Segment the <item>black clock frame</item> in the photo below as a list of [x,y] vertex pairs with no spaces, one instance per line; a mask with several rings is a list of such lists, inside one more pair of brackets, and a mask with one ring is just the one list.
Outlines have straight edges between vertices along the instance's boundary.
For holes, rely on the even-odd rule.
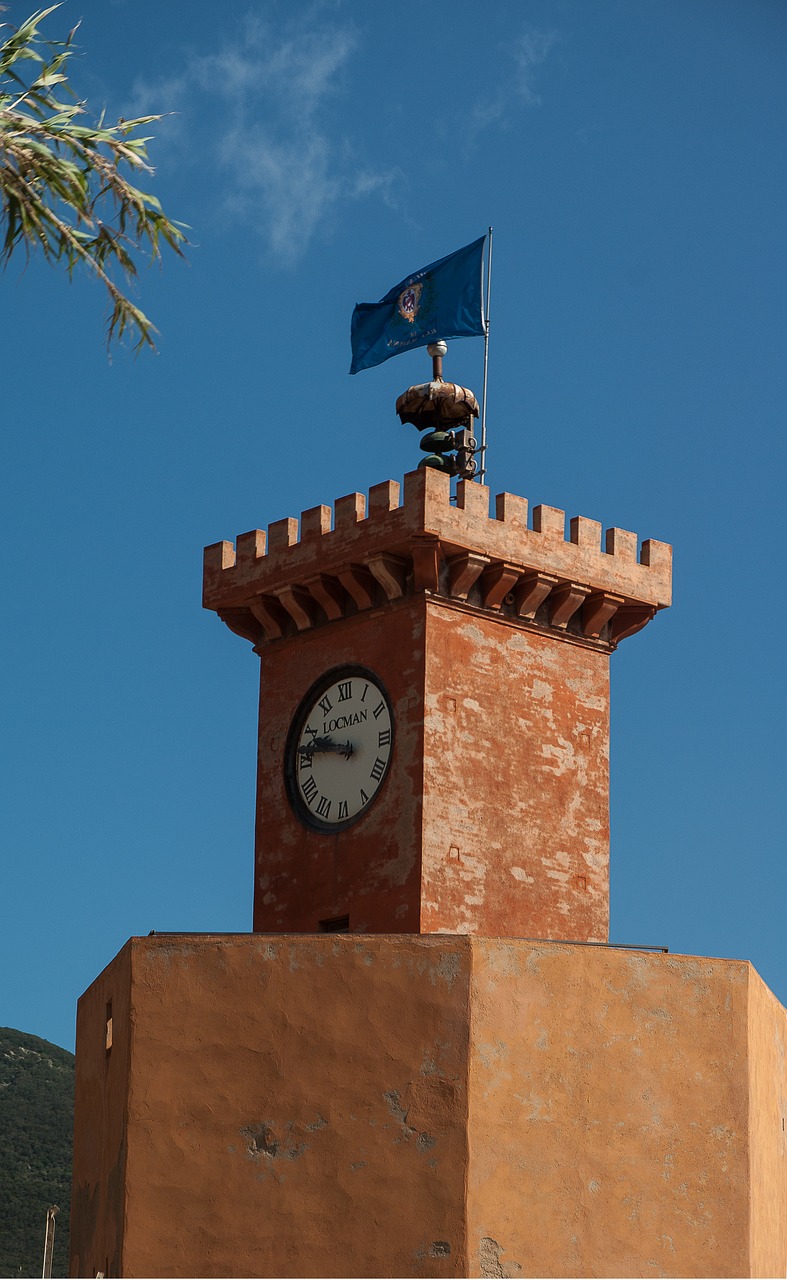
[[[288,801],[296,816],[305,827],[326,835],[339,833],[360,821],[367,815],[379,797],[387,779],[395,748],[396,730],[393,702],[384,683],[378,675],[370,669],[357,664],[343,664],[323,673],[309,688],[301,699],[291,721],[285,745],[284,758],[284,783]],[[304,803],[297,780],[298,772],[297,747],[305,724],[320,693],[343,678],[361,677],[371,681],[386,700],[391,722],[391,739],[390,750],[383,775],[377,788],[364,807],[351,817],[339,823],[324,823]]]

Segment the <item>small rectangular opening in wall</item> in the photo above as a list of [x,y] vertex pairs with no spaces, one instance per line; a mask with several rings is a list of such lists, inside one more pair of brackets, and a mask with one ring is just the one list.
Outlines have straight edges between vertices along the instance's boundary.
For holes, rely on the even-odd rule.
[[105,1049],[108,1054],[111,1051],[113,1042],[113,1028],[112,1005],[111,1001],[106,1004],[105,1044]]
[[349,914],[340,916],[319,921],[319,927],[321,932],[333,933],[346,932],[350,932]]

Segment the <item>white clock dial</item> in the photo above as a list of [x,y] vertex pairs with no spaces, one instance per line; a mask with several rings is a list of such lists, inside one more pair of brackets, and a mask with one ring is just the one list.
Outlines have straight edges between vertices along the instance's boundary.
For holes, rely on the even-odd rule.
[[289,794],[300,817],[309,825],[325,830],[334,830],[359,819],[372,803],[384,781],[391,758],[394,726],[392,710],[387,696],[376,677],[361,668],[348,668],[328,674],[307,696],[293,722],[287,744],[286,774]]

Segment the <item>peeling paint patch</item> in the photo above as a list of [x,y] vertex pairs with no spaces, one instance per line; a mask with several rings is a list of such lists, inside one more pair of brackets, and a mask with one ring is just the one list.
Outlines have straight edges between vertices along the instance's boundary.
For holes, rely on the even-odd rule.
[[415,1146],[419,1152],[424,1153],[432,1149],[436,1144],[436,1138],[427,1132],[418,1130],[408,1124],[409,1110],[405,1110],[399,1093],[395,1090],[390,1090],[383,1095],[389,1110],[393,1116],[401,1126],[403,1139],[406,1143],[415,1137]]
[[384,1098],[393,1117],[403,1125],[406,1125],[407,1114],[402,1107],[400,1095],[396,1090],[391,1090],[384,1093]]
[[490,1237],[485,1237],[480,1240],[479,1253],[480,1273],[482,1277],[504,1278],[522,1275],[522,1266],[515,1262],[503,1264],[500,1255],[506,1251],[498,1242]]
[[537,1121],[547,1123],[552,1123],[552,1117],[549,1102],[545,1102],[542,1098],[534,1094],[527,1096],[516,1093],[512,1096],[525,1108],[525,1117],[527,1121]]
[[451,1253],[451,1247],[449,1242],[445,1241],[435,1241],[430,1245],[429,1252],[429,1257],[448,1257]]
[[497,1070],[500,1064],[504,1061],[506,1054],[506,1046],[502,1041],[498,1040],[493,1043],[489,1042],[477,1044],[477,1052],[479,1060],[487,1070]]
[[562,885],[566,885],[569,879],[569,875],[568,872],[551,869],[546,870],[546,876],[550,879],[559,883]]
[[553,689],[551,685],[542,680],[535,678],[532,685],[531,692],[531,696],[536,699],[548,702],[551,702],[553,698]]
[[434,982],[438,976],[450,987],[460,974],[461,963],[459,954],[441,952],[437,964],[431,967],[429,973],[430,981]]
[[285,1135],[282,1139],[277,1135],[271,1123],[264,1123],[242,1127],[239,1132],[245,1141],[247,1153],[252,1160],[266,1159],[271,1160],[280,1159],[293,1160],[301,1157],[308,1148],[308,1143],[292,1141],[294,1125],[290,1121],[285,1128]]

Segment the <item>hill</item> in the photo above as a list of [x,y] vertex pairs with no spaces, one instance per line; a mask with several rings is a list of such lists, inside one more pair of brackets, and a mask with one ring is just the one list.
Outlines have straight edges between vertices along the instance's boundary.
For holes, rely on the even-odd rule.
[[68,1236],[72,1151],[74,1076],[74,1055],[36,1036],[0,1027],[0,1277],[41,1276],[46,1212],[52,1203],[59,1206],[56,1224],[53,1276],[66,1276],[68,1268]]

